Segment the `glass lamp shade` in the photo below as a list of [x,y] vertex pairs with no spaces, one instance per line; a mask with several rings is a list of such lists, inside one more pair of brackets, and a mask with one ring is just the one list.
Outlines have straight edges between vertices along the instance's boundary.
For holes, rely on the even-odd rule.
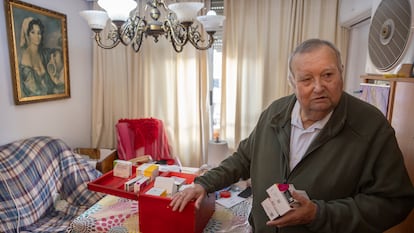
[[204,6],[204,4],[200,2],[183,2],[181,3],[175,3],[168,5],[169,9],[176,13],[177,17],[177,19],[181,22],[192,22],[196,19],[198,11],[200,11]]
[[98,5],[105,10],[108,14],[112,21],[125,21],[127,20],[129,16],[131,11],[135,9],[137,5],[137,2],[133,0],[116,0],[118,1],[110,0],[98,0]]
[[86,11],[81,11],[80,14],[88,23],[89,27],[94,30],[101,30],[105,27],[108,20],[109,19],[107,13],[103,11],[95,10],[84,10]]
[[222,27],[225,16],[217,15],[216,14],[214,11],[210,11],[204,16],[198,16],[197,19],[202,23],[204,28],[207,32],[212,31],[217,31]]

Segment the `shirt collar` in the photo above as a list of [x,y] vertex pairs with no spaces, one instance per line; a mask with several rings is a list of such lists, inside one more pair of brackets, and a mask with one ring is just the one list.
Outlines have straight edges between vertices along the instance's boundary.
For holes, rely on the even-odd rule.
[[[301,107],[298,101],[296,100],[294,107],[291,114],[291,125],[298,128],[303,129],[304,129],[300,115],[300,109]],[[308,128],[308,130],[312,130],[321,129],[324,127],[330,118],[333,112],[332,110],[329,114],[322,119],[318,121],[317,121]]]

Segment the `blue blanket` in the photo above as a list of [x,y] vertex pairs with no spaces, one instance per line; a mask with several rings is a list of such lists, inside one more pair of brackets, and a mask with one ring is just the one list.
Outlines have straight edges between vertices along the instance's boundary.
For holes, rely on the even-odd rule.
[[70,148],[61,140],[48,137],[33,137],[0,146],[0,232],[16,232],[16,230],[32,232],[65,232],[71,221],[101,198],[101,194],[89,191],[86,183],[97,178],[102,174],[89,165],[87,161],[72,152]]

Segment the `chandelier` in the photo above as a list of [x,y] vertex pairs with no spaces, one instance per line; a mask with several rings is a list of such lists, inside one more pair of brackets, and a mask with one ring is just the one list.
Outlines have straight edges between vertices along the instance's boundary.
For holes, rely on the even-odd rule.
[[[164,0],[142,0],[146,2],[144,16],[140,16],[140,8],[135,0],[98,0],[98,5],[105,10],[87,10],[79,13],[88,21],[89,26],[95,34],[94,38],[99,47],[106,49],[112,49],[121,43],[127,46],[131,45],[132,49],[136,52],[140,50],[143,38],[149,36],[153,37],[154,41],[158,42],[160,36],[165,36],[171,43],[176,52],[181,52],[184,46],[189,42],[197,49],[201,50],[205,50],[211,47],[214,41],[214,33],[221,28],[225,18],[224,16],[216,15],[214,11],[210,11],[204,16],[197,16],[198,12],[205,6],[200,2],[186,2],[174,3],[167,5]],[[101,36],[103,30],[107,25],[108,19],[111,20],[106,39],[103,40]],[[199,29],[200,22],[208,36],[208,40],[205,39]],[[162,14],[164,19],[160,20]]]

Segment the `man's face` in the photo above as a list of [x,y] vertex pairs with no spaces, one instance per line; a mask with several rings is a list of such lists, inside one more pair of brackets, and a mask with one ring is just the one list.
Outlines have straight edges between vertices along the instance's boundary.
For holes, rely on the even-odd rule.
[[302,112],[307,115],[314,116],[309,114],[316,114],[321,119],[334,109],[340,99],[343,88],[343,82],[339,68],[338,70],[337,59],[335,53],[332,49],[324,45],[323,47],[317,48],[310,52],[295,55],[292,60],[291,66],[293,75],[292,79],[294,91],[301,106]]

